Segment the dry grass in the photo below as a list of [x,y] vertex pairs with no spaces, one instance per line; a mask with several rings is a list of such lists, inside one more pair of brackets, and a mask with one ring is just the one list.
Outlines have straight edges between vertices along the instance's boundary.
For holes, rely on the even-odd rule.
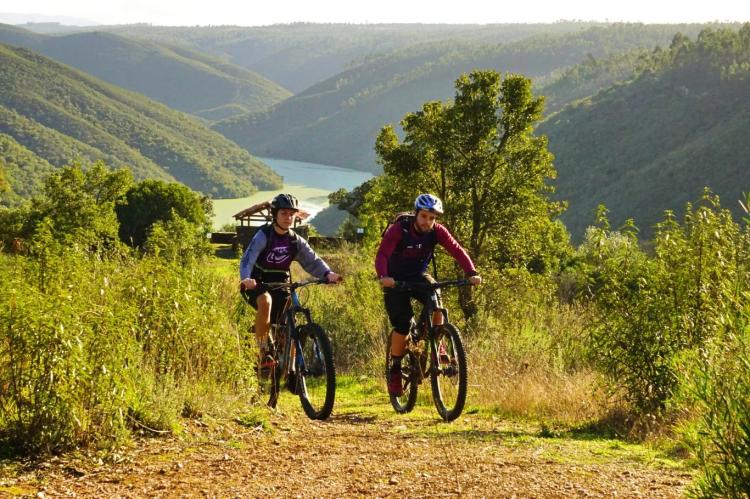
[[590,370],[581,370],[568,373],[557,372],[547,365],[532,366],[527,363],[510,365],[507,360],[499,358],[490,358],[485,354],[472,354],[470,360],[473,398],[492,408],[500,414],[533,418],[550,419],[570,424],[574,424],[601,418],[605,412],[605,397],[598,392],[598,376]]

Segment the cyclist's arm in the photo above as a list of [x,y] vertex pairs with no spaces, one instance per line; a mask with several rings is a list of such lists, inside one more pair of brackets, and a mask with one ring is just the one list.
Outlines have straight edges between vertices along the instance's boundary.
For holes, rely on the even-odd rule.
[[445,248],[448,253],[457,261],[467,276],[474,276],[478,274],[474,264],[467,252],[455,239],[443,225],[439,224],[435,224],[435,229],[438,243]]
[[267,243],[266,237],[262,230],[257,230],[254,236],[251,240],[240,261],[240,280],[250,279],[252,270],[257,260]]
[[380,279],[388,276],[388,260],[397,246],[402,236],[401,232],[401,228],[399,224],[392,224],[386,231],[381,241],[375,260],[375,266],[377,277]]
[[295,260],[299,262],[303,269],[311,275],[319,279],[326,277],[332,271],[325,261],[320,258],[309,245],[309,243],[303,238],[298,235],[298,251]]

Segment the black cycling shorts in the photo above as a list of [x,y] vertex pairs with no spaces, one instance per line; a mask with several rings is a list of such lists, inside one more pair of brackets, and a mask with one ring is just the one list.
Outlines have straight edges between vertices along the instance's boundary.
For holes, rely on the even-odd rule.
[[[421,303],[424,307],[429,303],[432,295],[432,290],[428,288],[420,288],[412,290],[406,289],[388,288],[384,288],[384,299],[386,311],[393,329],[398,333],[403,334],[408,334],[411,321],[414,316],[414,311],[412,307],[411,299],[414,299]],[[431,276],[425,275],[420,278],[410,279],[410,281],[428,283],[434,282]]]
[[282,312],[290,293],[288,288],[270,290],[262,284],[261,284],[255,288],[256,289],[244,291],[247,300],[253,308],[257,310],[257,297],[266,292],[270,294],[272,302],[271,307],[271,324],[278,324],[280,321]]

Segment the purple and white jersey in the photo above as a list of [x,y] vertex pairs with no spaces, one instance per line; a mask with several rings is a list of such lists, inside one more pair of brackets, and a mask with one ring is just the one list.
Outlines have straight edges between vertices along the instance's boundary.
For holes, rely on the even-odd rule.
[[257,260],[257,264],[266,269],[281,270],[288,270],[293,260],[292,247],[291,239],[288,233],[283,235],[278,235],[275,230],[271,232],[271,240],[268,251],[262,251]]
[[[253,269],[256,265],[262,268],[273,271],[288,271],[292,262],[296,260],[306,272],[317,278],[323,278],[331,271],[328,265],[314,252],[305,239],[297,234],[297,255],[292,255],[292,242],[289,233],[279,235],[275,230],[271,230],[271,244],[267,246],[267,239],[263,230],[258,230],[255,234],[243,255],[240,264],[240,279],[250,278]],[[266,252],[266,246],[270,247]]]

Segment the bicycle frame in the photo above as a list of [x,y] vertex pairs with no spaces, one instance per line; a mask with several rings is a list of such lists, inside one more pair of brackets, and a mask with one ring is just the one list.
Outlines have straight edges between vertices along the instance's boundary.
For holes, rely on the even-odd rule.
[[435,312],[440,312],[443,317],[443,323],[449,323],[449,314],[447,308],[443,307],[441,295],[439,291],[442,287],[455,286],[464,286],[469,284],[466,279],[429,283],[396,282],[396,287],[409,288],[431,289],[432,293],[429,304],[424,306],[417,323],[413,318],[407,338],[407,349],[411,350],[421,358],[422,354],[427,350],[418,346],[421,341],[426,341],[432,356],[429,368],[427,368],[425,359],[424,365],[420,362],[420,382],[431,374],[433,369],[441,369],[436,360],[438,346],[436,342],[436,326],[433,322],[433,316]]
[[[293,283],[268,283],[264,285],[270,289],[275,289],[290,288],[290,294],[287,299],[281,314],[283,324],[272,324],[271,327],[283,328],[286,329],[289,341],[285,341],[284,349],[279,358],[280,370],[284,379],[286,379],[292,370],[303,372],[306,368],[303,356],[301,354],[302,350],[298,332],[298,323],[296,318],[298,314],[302,314],[307,325],[312,322],[310,310],[302,306],[297,291],[300,288],[312,284],[324,284],[328,282],[323,279]],[[293,344],[295,348],[295,357],[293,367],[290,363],[291,357],[291,348]]]

